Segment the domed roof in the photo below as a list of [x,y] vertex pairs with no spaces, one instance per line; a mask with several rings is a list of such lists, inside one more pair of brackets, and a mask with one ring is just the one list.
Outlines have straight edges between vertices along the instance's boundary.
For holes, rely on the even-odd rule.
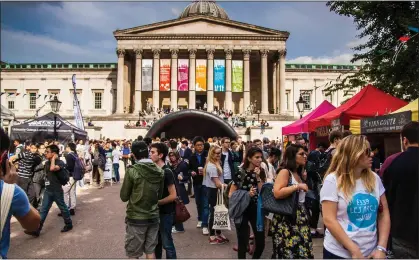
[[216,4],[215,1],[208,1],[200,0],[192,3],[187,6],[184,10],[179,17],[179,19],[197,15],[204,15],[211,16],[224,19],[230,19],[225,11],[225,10]]

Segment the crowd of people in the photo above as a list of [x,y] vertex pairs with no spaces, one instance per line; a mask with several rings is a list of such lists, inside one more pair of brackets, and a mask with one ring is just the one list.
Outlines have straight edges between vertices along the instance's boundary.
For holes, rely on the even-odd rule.
[[[254,258],[260,258],[265,249],[265,242],[270,236],[273,242],[272,258],[313,258],[313,239],[324,238],[323,258],[331,259],[352,258],[385,258],[393,255],[397,258],[418,258],[417,241],[418,220],[417,215],[418,142],[419,122],[410,122],[402,128],[401,135],[404,151],[389,157],[382,165],[373,163],[375,149],[369,143],[365,136],[332,131],[329,136],[330,145],[320,143],[315,150],[309,151],[307,140],[300,138],[284,145],[275,140],[259,139],[245,142],[240,138],[216,137],[205,139],[199,136],[189,140],[185,138],[144,138],[139,136],[137,140],[95,140],[87,142],[68,143],[64,146],[56,141],[48,141],[42,144],[24,143],[15,139],[11,150],[8,136],[0,129],[1,175],[0,188],[2,199],[7,201],[7,192],[12,194],[1,240],[1,257],[6,258],[10,240],[10,216],[14,215],[28,235],[39,237],[53,201],[58,205],[65,224],[60,232],[69,232],[73,227],[71,216],[76,214],[77,187],[87,185],[105,188],[105,179],[120,183],[119,167],[121,159],[126,170],[119,196],[123,202],[127,202],[125,252],[129,258],[138,258],[145,254],[147,258],[162,258],[164,249],[167,258],[177,258],[174,241],[176,233],[185,232],[183,222],[179,220],[177,208],[181,204],[195,203],[197,214],[196,225],[207,238],[210,245],[218,245],[230,242],[229,234],[216,229],[214,220],[219,190],[224,191],[231,220],[235,227],[237,242],[233,247],[240,259],[249,254]],[[281,202],[296,197],[293,207],[296,214],[290,215],[262,211],[266,197],[260,192],[264,186],[271,183],[273,197]],[[321,213],[325,227],[324,234],[318,226]]]

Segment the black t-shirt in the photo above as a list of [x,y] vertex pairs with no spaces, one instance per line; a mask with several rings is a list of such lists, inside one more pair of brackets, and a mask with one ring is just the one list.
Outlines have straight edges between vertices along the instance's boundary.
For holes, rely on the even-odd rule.
[[60,167],[60,170],[54,172],[50,171],[50,167],[51,163],[48,159],[45,164],[45,168],[47,181],[45,182],[46,188],[47,190],[52,191],[62,191],[62,186],[57,176],[59,174],[61,174],[61,168],[62,170],[65,166],[64,162],[61,162],[63,161],[57,159],[54,164]]
[[[164,181],[163,196],[162,198],[169,196],[169,192],[168,188],[169,186],[174,184],[174,177],[172,171],[171,171],[169,166],[165,165],[163,168],[164,172]],[[175,210],[175,202],[174,202],[159,206],[160,211],[160,214],[169,214],[174,212]]]
[[[256,174],[254,171],[250,171],[244,170],[245,171],[245,175],[241,174],[241,172],[237,173],[235,176],[234,180],[234,184],[238,186],[239,188],[240,189],[248,191],[253,187],[258,188],[258,186]],[[252,201],[256,203],[257,203],[258,196],[256,193],[256,195],[252,197]],[[260,175],[265,177],[264,173],[264,171],[262,168],[260,174]]]

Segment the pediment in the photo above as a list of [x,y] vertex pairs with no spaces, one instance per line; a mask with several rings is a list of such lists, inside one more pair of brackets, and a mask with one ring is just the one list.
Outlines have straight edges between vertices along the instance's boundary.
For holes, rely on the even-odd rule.
[[205,16],[196,16],[194,17],[190,17],[162,22],[143,26],[136,27],[123,30],[118,30],[114,32],[114,36],[130,36],[153,35],[192,35],[196,34],[203,35],[201,34],[216,35],[228,35],[271,36],[288,36],[289,33],[248,24],[235,21]]

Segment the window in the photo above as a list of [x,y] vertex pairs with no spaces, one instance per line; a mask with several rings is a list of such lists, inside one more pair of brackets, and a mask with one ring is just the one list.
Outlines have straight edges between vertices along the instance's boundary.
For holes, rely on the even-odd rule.
[[29,109],[36,109],[37,95],[37,93],[32,93],[34,92],[30,93],[29,94]]
[[94,92],[94,109],[102,109],[102,94],[104,93],[100,92]]
[[290,92],[288,91],[287,90],[285,94],[286,100],[286,110],[289,110],[289,100]]
[[325,95],[325,99],[329,102],[332,103],[333,98],[333,94],[332,93],[328,93],[330,94]]
[[14,101],[12,100],[8,100],[8,109],[14,109]]
[[304,106],[304,110],[311,110],[311,92],[302,92],[301,94],[302,98],[305,102]]

